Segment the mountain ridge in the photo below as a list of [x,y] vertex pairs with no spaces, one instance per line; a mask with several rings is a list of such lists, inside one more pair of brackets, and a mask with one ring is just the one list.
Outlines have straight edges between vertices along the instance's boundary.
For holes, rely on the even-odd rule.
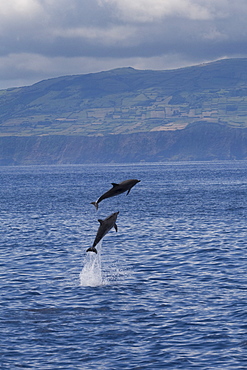
[[206,64],[178,69],[161,71],[137,70],[130,68],[119,68],[108,71],[82,75],[65,76],[42,81],[30,86],[0,91],[0,136],[20,136],[56,134],[63,135],[99,135],[183,129],[190,123],[203,120],[229,125],[235,127],[247,127],[247,59],[227,59]]
[[74,163],[155,161],[184,160],[247,159],[246,151],[247,143],[247,59],[226,59],[200,65],[164,71],[139,70],[129,67],[82,75],[63,76],[42,81],[30,86],[0,90],[0,164],[5,165]]

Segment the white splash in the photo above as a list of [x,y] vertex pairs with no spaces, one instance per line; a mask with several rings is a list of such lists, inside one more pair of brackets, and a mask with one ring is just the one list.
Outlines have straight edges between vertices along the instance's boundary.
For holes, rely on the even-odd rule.
[[83,268],[80,274],[80,285],[83,286],[99,286],[103,284],[102,274],[101,263],[101,241],[97,246],[97,254],[93,252],[89,252],[86,254],[85,263]]

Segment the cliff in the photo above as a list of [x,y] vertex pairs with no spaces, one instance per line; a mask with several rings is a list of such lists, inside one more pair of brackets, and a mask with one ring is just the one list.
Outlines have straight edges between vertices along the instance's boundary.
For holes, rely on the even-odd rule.
[[135,133],[127,135],[117,135],[95,136],[88,137],[80,136],[70,136],[60,135],[20,137],[14,136],[4,137],[0,137],[0,165],[57,164],[109,163],[124,163],[145,161],[149,162],[182,160],[186,161],[193,160],[238,160],[247,159],[247,129],[241,129],[233,128],[217,124],[205,122],[198,122],[182,130],[144,133]]

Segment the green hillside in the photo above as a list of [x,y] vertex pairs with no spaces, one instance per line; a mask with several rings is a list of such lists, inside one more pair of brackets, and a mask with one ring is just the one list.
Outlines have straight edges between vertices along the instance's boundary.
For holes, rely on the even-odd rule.
[[238,128],[247,128],[247,59],[227,59],[211,63],[174,70],[158,71],[142,71],[131,68],[123,68],[92,74],[60,77],[39,82],[31,86],[4,90],[0,90],[0,136],[64,135],[83,136],[117,134],[127,134],[140,132],[171,131],[184,128],[189,124],[199,121],[211,122]]

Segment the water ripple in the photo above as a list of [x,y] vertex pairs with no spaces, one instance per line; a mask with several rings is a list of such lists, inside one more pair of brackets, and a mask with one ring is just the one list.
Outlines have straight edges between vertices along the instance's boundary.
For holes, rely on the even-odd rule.
[[[209,369],[244,370],[247,366],[246,259],[247,171],[245,162],[125,165],[0,168],[1,194],[0,277],[1,281],[0,348],[1,369],[81,369],[85,370],[136,369]],[[112,182],[132,177],[142,180],[127,197],[123,195],[104,202],[97,213],[90,203]],[[99,256],[89,256],[84,252],[92,243],[98,227],[97,218],[102,218],[119,209],[118,233],[110,233],[104,238]]]

